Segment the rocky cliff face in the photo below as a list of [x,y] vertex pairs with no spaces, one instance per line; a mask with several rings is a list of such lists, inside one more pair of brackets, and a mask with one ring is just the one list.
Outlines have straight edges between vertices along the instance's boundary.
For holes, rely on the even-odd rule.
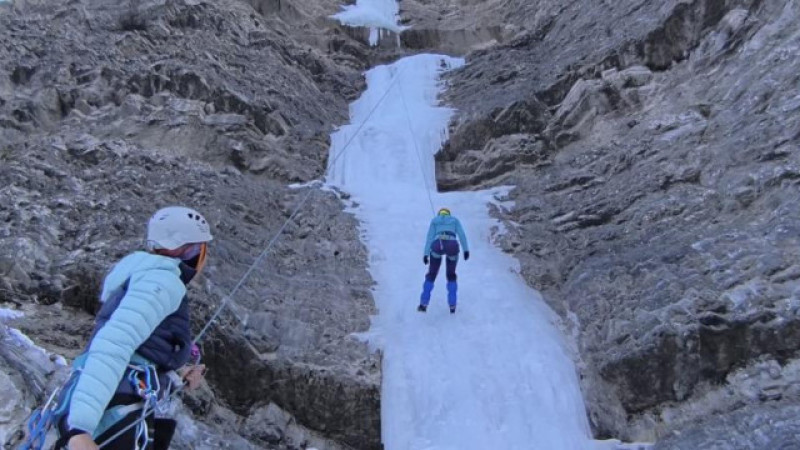
[[[324,172],[332,127],[346,120],[347,104],[361,90],[369,50],[323,17],[336,11],[336,2],[257,2],[186,0],[147,1],[93,0],[17,1],[0,9],[0,306],[24,312],[10,324],[51,352],[72,358],[82,349],[92,325],[91,312],[105,271],[125,253],[142,247],[145,221],[157,208],[172,204],[191,205],[206,214],[215,235],[208,268],[192,289],[196,332],[248,268],[310,188],[287,189],[287,183],[311,181]],[[312,444],[320,448],[378,448],[380,440],[380,359],[353,335],[368,328],[373,308],[364,250],[353,218],[345,213],[336,195],[314,189],[311,200],[290,223],[267,258],[261,262],[203,342],[211,389],[185,399],[184,413],[200,421],[186,420],[178,443],[189,449],[204,441],[211,448],[300,448]],[[62,372],[55,367],[31,366],[12,354],[7,339],[2,376],[13,380],[19,395],[0,420],[4,430],[16,425]]]
[[[522,274],[563,317],[578,346],[582,380],[591,419],[597,435],[649,440],[669,435],[662,448],[707,448],[711,438],[723,448],[776,448],[796,435],[797,422],[791,411],[800,381],[794,368],[800,334],[798,193],[800,136],[800,59],[800,4],[796,0],[762,1],[699,0],[658,2],[633,0],[591,4],[584,2],[489,2],[505,13],[514,12],[519,33],[511,39],[468,55],[467,65],[452,76],[446,100],[460,110],[448,144],[438,157],[440,189],[457,189],[514,184],[512,211],[497,211],[510,227],[504,246],[522,261]],[[775,417],[775,428],[765,435],[758,432]],[[476,8],[477,23],[489,15]],[[437,19],[446,23],[452,18],[445,13]],[[712,414],[721,417],[703,425]]]
[[[798,196],[800,129],[800,3],[796,0],[623,0],[612,2],[493,0],[402,0],[400,13],[409,29],[398,37],[406,49],[470,53],[465,67],[453,74],[445,100],[460,110],[447,145],[438,158],[440,189],[466,189],[513,183],[513,209],[497,212],[509,229],[502,245],[521,260],[522,274],[564,318],[565,331],[574,336],[589,414],[598,437],[661,440],[656,448],[790,448],[797,434],[799,308]],[[18,0],[0,6],[0,304],[26,314],[8,322],[51,352],[73,358],[84,346],[102,274],[116,259],[141,245],[144,222],[156,207],[177,203],[194,205],[212,221],[216,236],[210,266],[195,288],[197,330],[286,219],[308,188],[286,189],[286,183],[311,181],[324,171],[330,127],[345,120],[347,105],[364,86],[359,73],[369,63],[402,54],[385,43],[378,53],[364,48],[362,31],[342,29],[328,19],[338,1],[207,0]],[[379,447],[379,359],[352,335],[367,328],[373,303],[355,223],[333,193],[314,192],[312,202],[297,216],[204,341],[211,386],[175,405],[184,419],[176,444],[180,448]],[[29,346],[11,329],[2,328],[0,397],[13,399],[0,407],[0,430],[9,430],[65,372],[56,359]]]

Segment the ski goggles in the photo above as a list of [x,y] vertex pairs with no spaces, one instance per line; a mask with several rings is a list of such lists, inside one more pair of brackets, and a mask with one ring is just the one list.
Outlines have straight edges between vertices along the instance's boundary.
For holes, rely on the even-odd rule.
[[198,272],[200,272],[205,265],[207,254],[207,243],[195,243],[191,244],[188,244],[180,254],[175,255]]

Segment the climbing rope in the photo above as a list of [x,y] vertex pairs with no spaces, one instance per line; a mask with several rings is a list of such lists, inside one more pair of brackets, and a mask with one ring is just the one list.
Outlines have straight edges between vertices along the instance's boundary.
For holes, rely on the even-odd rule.
[[47,432],[53,424],[53,408],[55,399],[61,391],[61,387],[58,387],[50,396],[44,406],[40,409],[35,409],[27,423],[27,439],[20,445],[19,450],[28,450],[39,449],[44,446]]
[[411,138],[414,145],[416,155],[419,163],[425,189],[430,205],[432,214],[435,215],[435,208],[432,199],[430,186],[428,184],[428,179],[426,175],[421,155],[416,138],[416,135],[413,129],[410,117],[410,113],[405,100],[405,96],[402,89],[402,86],[398,84],[401,100],[404,108],[406,120]]
[[[210,319],[209,319],[192,343],[196,344],[199,342],[210,327],[216,320],[227,304],[235,295],[246,280],[256,267],[258,267],[267,255],[283,232],[316,190],[310,188],[305,196],[300,201],[291,214],[271,239],[268,244],[243,275],[228,295],[224,297],[222,302]],[[350,145],[378,108],[382,103],[399,79],[403,69],[401,69],[395,78],[375,105],[369,112],[367,116],[357,128],[354,133],[345,144],[341,151],[330,161],[331,167],[346,151]],[[320,185],[322,180],[315,180],[312,184]]]
[[73,369],[66,381],[56,388],[42,407],[34,410],[26,424],[27,430],[27,434],[26,439],[18,446],[19,450],[40,450],[45,445],[47,432],[65,412],[66,408],[65,399],[71,395],[71,391],[74,389],[80,369]]

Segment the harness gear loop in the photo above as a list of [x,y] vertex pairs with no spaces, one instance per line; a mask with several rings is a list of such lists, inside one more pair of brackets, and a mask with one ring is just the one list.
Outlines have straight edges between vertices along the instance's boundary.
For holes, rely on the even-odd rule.
[[152,365],[129,365],[130,372],[129,370],[128,378],[135,392],[141,397],[146,400],[152,398],[160,392],[160,384],[156,368]]
[[136,422],[136,435],[134,447],[135,450],[146,448],[153,440],[149,427],[146,420],[148,413],[156,408],[158,404],[158,396],[161,390],[160,382],[156,368],[152,365],[129,365],[129,370],[128,379],[137,395],[143,399],[144,407],[142,408],[140,417]]

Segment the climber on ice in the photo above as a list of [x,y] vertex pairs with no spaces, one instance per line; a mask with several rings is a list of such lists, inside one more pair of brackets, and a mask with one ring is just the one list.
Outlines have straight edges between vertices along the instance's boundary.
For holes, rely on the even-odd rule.
[[[60,439],[55,447],[73,450],[95,449],[104,444],[104,449],[167,448],[176,423],[168,419],[154,419],[154,403],[168,395],[170,387],[194,389],[202,380],[205,366],[197,364],[199,358],[191,338],[187,284],[204,268],[208,242],[212,240],[209,225],[200,213],[188,208],[175,206],[160,209],[150,219],[147,231],[147,251],[137,251],[121,259],[105,278],[100,299],[102,304],[96,318],[95,328],[86,350],[74,363],[74,384],[66,388],[65,413],[57,421]],[[187,365],[193,357],[196,364]],[[116,437],[126,427],[130,428]]]
[[429,303],[431,294],[443,257],[446,257],[446,274],[447,280],[448,302],[451,313],[455,313],[457,301],[457,282],[456,267],[460,252],[459,241],[463,247],[465,261],[469,259],[470,254],[466,236],[459,220],[453,216],[448,208],[441,208],[436,216],[431,220],[424,249],[423,263],[430,266],[424,282],[418,311],[425,312]]

